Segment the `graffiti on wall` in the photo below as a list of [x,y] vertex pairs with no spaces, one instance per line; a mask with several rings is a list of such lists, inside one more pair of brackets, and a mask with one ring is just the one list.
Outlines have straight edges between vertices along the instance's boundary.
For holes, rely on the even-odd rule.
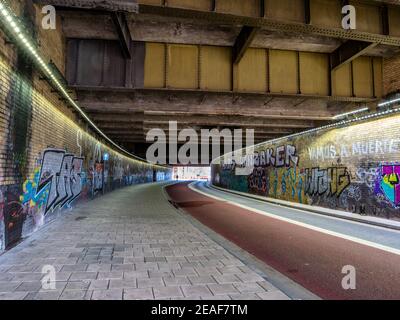
[[322,169],[319,168],[305,169],[305,193],[310,196],[314,196],[316,195],[323,196],[321,195],[334,196],[339,197],[342,193],[350,184],[351,180],[350,175],[347,168],[343,167],[331,167]]
[[226,159],[222,166],[222,169],[228,171],[233,171],[237,167],[265,167],[276,167],[274,168],[288,167],[292,165],[296,166],[299,162],[299,158],[297,155],[297,151],[295,146],[287,144],[279,146],[274,149],[270,148],[252,153],[235,160],[234,156],[231,158]]
[[90,171],[92,180],[92,185],[93,191],[92,189],[92,194],[95,195],[99,192],[103,192],[104,178],[104,164],[102,160],[102,155],[100,142],[95,145],[93,163],[90,167]]
[[2,230],[4,230],[4,207],[5,201],[2,189],[0,188],[0,251],[4,249],[5,246],[4,241],[4,234]]
[[267,186],[268,182],[267,177],[267,173],[265,169],[266,168],[255,168],[252,173],[252,174],[248,176],[248,188],[251,193],[259,194],[262,195],[266,195],[268,194],[268,190]]
[[254,167],[266,167],[270,166],[278,168],[283,167],[288,167],[292,165],[297,166],[299,162],[299,157],[297,156],[296,147],[292,145],[282,145],[275,148],[276,149],[270,148],[254,153]]
[[81,194],[82,188],[82,183],[81,178],[83,161],[83,157],[78,157],[68,153],[64,150],[56,149],[46,149],[43,153],[40,169],[36,169],[32,177],[24,183],[23,187],[24,193],[21,197],[22,204],[29,204],[29,208],[36,208],[45,215],[50,211],[69,205]]
[[295,201],[299,203],[304,203],[305,199],[304,192],[304,177],[299,168],[295,166],[286,169],[282,172],[281,185],[281,192],[283,199],[288,200]]
[[400,164],[385,164],[380,167],[379,171],[379,175],[376,184],[376,192],[379,196],[379,194],[383,194],[390,203],[395,207],[400,206]]

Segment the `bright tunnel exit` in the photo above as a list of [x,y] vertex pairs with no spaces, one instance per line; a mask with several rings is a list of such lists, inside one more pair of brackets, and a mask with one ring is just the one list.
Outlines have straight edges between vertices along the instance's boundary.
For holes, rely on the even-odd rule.
[[209,167],[179,166],[177,166],[173,168],[173,179],[176,180],[201,180],[206,181],[210,180],[211,174],[211,168]]

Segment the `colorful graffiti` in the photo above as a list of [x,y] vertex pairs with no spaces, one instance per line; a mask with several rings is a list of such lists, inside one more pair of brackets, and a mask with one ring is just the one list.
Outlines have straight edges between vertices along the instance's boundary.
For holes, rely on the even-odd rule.
[[377,181],[377,192],[378,194],[382,192],[387,199],[397,208],[400,204],[400,164],[393,165],[385,164],[380,167],[380,175]]
[[[169,169],[153,171],[152,167],[141,164],[132,165],[119,156],[108,155],[106,159],[102,159],[100,145],[96,143],[95,148],[90,144],[81,143],[79,150],[92,156],[85,162],[85,157],[77,156],[62,149],[48,148],[38,155],[34,171],[22,185],[5,186],[0,188],[0,251],[9,245],[17,241],[23,236],[29,235],[43,225],[49,220],[55,218],[60,211],[59,209],[71,208],[78,198],[86,199],[94,197],[98,194],[124,186],[148,182],[152,182],[155,175],[157,181],[171,179],[171,173]],[[113,179],[107,179],[109,174]],[[117,183],[113,183],[114,179]]]
[[316,195],[323,196],[321,195],[334,196],[339,197],[342,193],[350,184],[351,180],[350,175],[347,168],[343,167],[332,167],[328,168],[322,169],[319,168],[305,169],[305,193],[310,196],[314,196]]
[[36,208],[41,212],[43,208],[43,215],[46,215],[50,210],[52,211],[59,207],[61,208],[72,203],[80,194],[82,190],[81,176],[82,170],[83,158],[68,153],[64,150],[54,149],[46,149],[43,153],[40,170],[36,169],[32,177],[23,184],[23,189],[24,193],[21,197],[22,204],[29,204],[30,208]]
[[4,239],[4,233],[1,231],[4,230],[4,207],[5,201],[3,193],[3,191],[0,186],[0,252],[2,249],[3,251],[5,246]]
[[254,152],[254,154],[248,154],[244,156],[237,160],[234,156],[225,160],[227,161],[222,164],[222,170],[229,171],[234,171],[236,167],[245,167],[249,168],[256,167],[264,167],[262,168],[271,167],[279,168],[284,167],[297,166],[299,159],[297,155],[297,151],[295,146],[291,145],[283,145],[275,148],[276,149],[270,148],[263,150]]
[[272,166],[277,168],[284,167],[284,166],[288,167],[292,165],[297,166],[299,161],[299,157],[297,156],[296,147],[292,145],[284,145],[274,148],[276,149],[270,148],[266,149],[259,152],[255,152],[254,157],[254,166],[259,167],[265,167]]
[[252,173],[252,174],[248,176],[248,188],[251,193],[253,193],[263,195],[267,195],[268,193],[268,182],[267,173],[265,169],[266,168],[255,168]]
[[289,200],[298,202],[299,203],[303,203],[305,198],[304,193],[304,178],[299,169],[295,166],[287,169],[283,172],[281,182],[281,186],[282,194],[284,198]]

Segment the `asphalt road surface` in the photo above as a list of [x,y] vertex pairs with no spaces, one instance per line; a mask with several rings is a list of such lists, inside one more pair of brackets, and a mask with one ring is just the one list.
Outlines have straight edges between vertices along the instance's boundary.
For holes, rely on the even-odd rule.
[[[191,186],[186,182],[173,185],[167,187],[167,192],[174,203],[202,223],[310,291],[324,299],[400,299],[400,232],[335,218],[321,216],[288,208],[282,207],[208,188],[202,183],[197,183]],[[342,286],[342,280],[347,275],[342,273],[343,267],[348,265],[356,267],[356,289],[345,290]]]

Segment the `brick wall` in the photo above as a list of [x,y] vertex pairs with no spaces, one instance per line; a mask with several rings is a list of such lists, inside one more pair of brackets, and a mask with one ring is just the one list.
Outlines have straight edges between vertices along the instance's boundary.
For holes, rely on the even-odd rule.
[[[252,173],[246,176],[237,175],[238,171],[234,164],[228,159],[212,166],[212,178],[214,184],[226,188],[294,202],[348,211],[357,214],[376,216],[400,221],[400,115],[389,117],[349,126],[282,140],[275,143],[266,143],[257,147],[254,158],[250,157],[245,163]],[[254,169],[249,165],[254,161]]]
[[384,59],[383,68],[383,77],[384,95],[387,95],[393,93],[400,92],[400,54],[390,58]]
[[[15,46],[7,42],[4,34],[0,32],[0,252],[7,246],[32,233],[49,221],[64,213],[65,209],[71,208],[81,201],[86,201],[118,188],[129,185],[169,179],[171,174],[170,170],[129,158],[113,150],[96,136],[85,123],[75,116],[51,89],[47,82],[43,80],[24,55],[16,50]],[[39,29],[32,32],[40,46],[40,50],[47,61],[53,60],[59,70],[64,71],[64,60],[63,39],[60,31],[45,32]],[[14,1],[12,7],[21,16],[26,8],[22,5],[26,1]],[[39,9],[36,7],[29,19],[40,25]]]

